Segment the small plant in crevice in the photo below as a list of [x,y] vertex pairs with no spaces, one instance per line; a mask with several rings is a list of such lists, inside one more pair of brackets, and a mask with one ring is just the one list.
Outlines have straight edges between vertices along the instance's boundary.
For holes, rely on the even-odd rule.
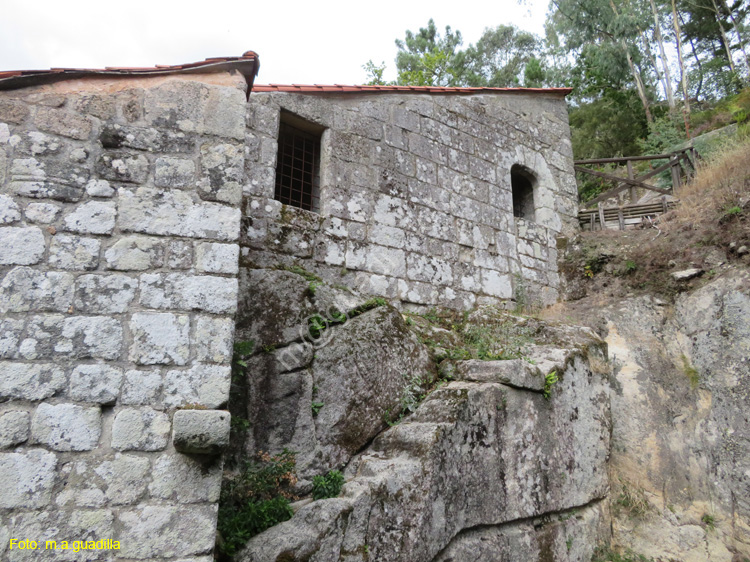
[[254,348],[254,341],[241,341],[239,342],[235,342],[233,348],[232,367],[238,366],[243,368],[248,366],[246,360],[252,353]]
[[532,342],[535,331],[533,320],[519,317],[495,307],[485,307],[472,311],[465,311],[461,314],[451,310],[439,310],[434,308],[423,314],[405,313],[406,324],[416,332],[421,342],[431,348],[438,363],[444,359],[459,360],[496,360],[519,359],[525,357],[527,345]]
[[651,506],[647,499],[643,489],[621,479],[618,483],[619,492],[614,501],[615,506],[624,510],[629,516],[637,517],[645,515],[651,508]]
[[338,497],[344,484],[344,476],[339,470],[332,470],[324,475],[316,475],[313,479],[312,495],[314,500],[317,500]]
[[553,385],[559,382],[559,379],[556,371],[552,371],[545,376],[545,382],[543,390],[543,394],[544,398],[548,400],[551,398]]
[[323,402],[319,402],[313,401],[311,404],[311,408],[313,417],[317,417],[318,414],[325,404]]
[[701,518],[701,522],[705,525],[707,529],[712,531],[715,530],[715,522],[716,524],[715,518],[712,514],[704,513]]
[[687,377],[690,383],[691,388],[695,389],[699,386],[700,382],[700,376],[698,370],[692,365],[687,357],[682,353],[681,358],[683,365],[683,371]]
[[305,279],[309,282],[317,282],[318,284],[322,284],[322,279],[317,275],[308,271],[302,267],[297,265],[293,265],[291,266],[278,266],[277,270],[278,269],[288,271],[295,274],[299,275]]
[[233,556],[250,538],[271,527],[292,517],[293,512],[290,506],[290,500],[296,499],[291,490],[297,481],[295,472],[296,464],[295,453],[286,450],[275,456],[264,452],[258,452],[257,460],[245,462],[239,469],[225,474],[220,496],[217,528],[219,533],[218,548],[225,558]]
[[402,389],[399,399],[398,417],[393,418],[391,415],[391,410],[387,409],[382,417],[388,426],[393,426],[397,424],[406,416],[414,412],[428,394],[434,390],[445,384],[445,381],[437,381],[429,390],[424,387],[430,383],[430,379],[417,374],[408,375],[407,373],[401,373],[406,384]]
[[318,315],[313,315],[308,318],[308,331],[310,335],[313,339],[318,339],[323,331],[328,328],[328,322],[322,316]]
[[[247,389],[247,383],[245,375],[245,371],[248,365],[247,360],[253,352],[255,346],[253,341],[239,341],[234,343],[231,365],[231,372],[228,408],[231,415],[231,443],[244,442],[245,436],[251,425],[247,417],[247,412],[243,406]],[[231,448],[227,453],[227,460],[239,453],[238,448]]]

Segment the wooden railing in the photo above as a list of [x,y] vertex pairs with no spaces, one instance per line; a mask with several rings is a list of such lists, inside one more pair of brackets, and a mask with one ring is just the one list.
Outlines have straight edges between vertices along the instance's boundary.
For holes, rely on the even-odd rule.
[[[683,182],[694,175],[698,157],[697,151],[692,146],[672,153],[643,156],[581,160],[574,162],[574,168],[576,172],[588,174],[614,182],[616,186],[581,205],[586,207],[577,214],[582,227],[588,224],[593,231],[597,219],[602,229],[607,228],[606,223],[616,221],[621,230],[636,222],[641,222],[644,217],[665,213],[673,203],[666,200],[666,195],[675,196]],[[613,163],[626,165],[627,178],[608,173],[590,169],[583,166]],[[669,162],[658,166],[639,176],[635,176],[632,162],[640,161],[665,160]],[[637,204],[637,188],[641,188],[663,194],[661,200],[651,201],[642,205]],[[671,170],[671,188],[663,188],[648,184],[646,181],[666,171]],[[613,207],[604,207],[602,202],[617,196],[623,191],[629,189],[630,204]]]

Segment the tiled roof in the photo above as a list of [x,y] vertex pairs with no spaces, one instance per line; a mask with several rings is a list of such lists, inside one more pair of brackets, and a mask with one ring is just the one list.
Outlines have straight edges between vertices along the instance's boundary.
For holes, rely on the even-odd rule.
[[260,65],[258,55],[252,51],[247,51],[240,57],[212,57],[203,61],[178,65],[157,65],[153,67],[107,67],[103,69],[86,69],[56,68],[45,70],[0,71],[0,90],[14,89],[34,85],[93,76],[110,77],[133,76],[155,76],[175,74],[204,73],[222,72],[229,70],[237,70],[244,75],[251,88]]
[[270,91],[305,93],[368,93],[391,92],[414,93],[449,94],[467,94],[513,92],[520,93],[549,93],[565,95],[569,94],[572,90],[568,88],[499,88],[412,86],[358,85],[317,85],[293,84],[289,85],[270,84],[266,85],[253,85],[253,92],[272,92]]

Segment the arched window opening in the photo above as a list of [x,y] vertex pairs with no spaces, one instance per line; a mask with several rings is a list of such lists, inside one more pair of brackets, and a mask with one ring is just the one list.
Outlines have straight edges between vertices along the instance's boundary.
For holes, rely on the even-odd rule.
[[515,217],[519,217],[531,221],[535,221],[534,189],[537,182],[536,178],[532,171],[522,165],[516,164],[511,167],[511,180],[513,203],[513,212]]

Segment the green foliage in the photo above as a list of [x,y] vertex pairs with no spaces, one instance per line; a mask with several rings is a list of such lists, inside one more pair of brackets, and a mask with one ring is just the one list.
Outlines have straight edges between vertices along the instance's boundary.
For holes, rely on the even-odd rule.
[[646,138],[638,141],[642,154],[660,154],[673,151],[676,147],[686,141],[686,137],[682,120],[673,115],[667,115],[656,119],[648,125],[648,134]]
[[386,306],[388,303],[386,299],[380,297],[376,297],[368,300],[366,302],[352,310],[349,314],[349,318],[353,318],[362,314],[377,307]]
[[254,348],[254,341],[241,341],[239,342],[235,342],[233,346],[233,353],[232,366],[247,367],[246,358],[251,355]]
[[376,65],[372,60],[370,60],[361,67],[366,71],[367,78],[366,85],[388,85],[384,78],[384,74],[386,67],[385,62],[381,62],[380,65]]
[[539,88],[544,86],[546,74],[542,61],[532,54],[525,66],[523,74],[524,78],[523,82],[525,87],[535,88]]
[[332,470],[324,475],[318,475],[313,478],[313,488],[312,493],[314,501],[315,500],[338,497],[344,484],[344,476],[339,470]]
[[700,382],[700,378],[699,373],[684,354],[682,354],[681,357],[683,365],[683,371],[688,378],[692,389],[696,389]]
[[737,205],[728,207],[723,211],[722,218],[726,219],[743,214],[743,209]]
[[218,547],[224,555],[233,556],[249,539],[275,524],[290,519],[293,514],[289,500],[294,498],[290,489],[296,482],[295,469],[296,463],[294,453],[284,450],[281,454],[274,456],[260,452],[257,461],[249,461],[236,473],[225,476],[220,497],[218,520],[218,530],[221,536]]
[[626,260],[624,269],[624,273],[627,274],[633,273],[637,268],[637,264],[632,260]]
[[313,401],[311,404],[312,413],[314,417],[316,417],[320,411],[325,405],[323,402],[319,402]]
[[308,290],[309,294],[314,296],[316,294],[317,288],[324,284],[323,283],[322,281],[310,281],[308,286]]
[[328,328],[328,322],[322,316],[318,315],[313,315],[308,318],[308,333],[314,340],[318,339],[320,335],[324,330]]
[[650,504],[646,498],[645,493],[642,489],[622,480],[618,482],[619,492],[615,500],[615,505],[626,511],[628,515],[635,517],[642,516],[650,510]]
[[[463,54],[463,61],[466,66],[466,82],[471,86],[494,87],[516,87],[521,85],[521,79],[527,80],[537,86],[543,85],[544,77],[543,63],[534,55],[540,49],[541,40],[531,33],[519,29],[512,25],[498,25],[497,27],[486,29],[475,45],[470,45]],[[531,85],[526,81],[525,86]]]
[[462,43],[461,33],[456,30],[455,34],[448,25],[445,29],[445,35],[441,36],[433,20],[430,19],[426,28],[420,28],[417,33],[407,30],[404,40],[395,40],[398,51],[396,59],[398,73],[397,84],[417,85],[452,86],[461,84],[462,65],[457,61],[457,49]]
[[[646,116],[640,100],[634,91],[626,91],[607,89],[596,99],[570,107],[569,116],[574,157],[578,159],[588,159],[636,155],[640,154],[640,147],[637,141],[648,133]],[[581,176],[590,182],[601,181],[589,175]],[[595,194],[588,197],[593,198]]]
[[231,418],[231,429],[234,431],[240,431],[244,432],[248,430],[251,424],[248,419],[234,415]]
[[[528,87],[540,87],[548,80],[544,61],[536,54],[540,53],[542,41],[539,37],[510,25],[501,25],[486,29],[477,42],[461,51],[462,37],[459,31],[453,32],[448,25],[443,36],[439,33],[434,22],[431,18],[427,26],[416,33],[406,30],[404,40],[396,40],[397,51],[396,64],[398,75],[396,83],[403,85],[440,86],[511,87],[523,84]],[[371,84],[384,84],[385,64],[377,65],[370,60],[363,67]]]
[[414,374],[402,373],[405,383],[399,398],[398,416],[392,419],[390,410],[386,410],[384,417],[384,421],[390,426],[395,425],[410,413],[414,412],[427,395],[427,386],[430,382],[429,378],[424,378],[419,374]]
[[551,398],[553,385],[559,382],[559,379],[556,371],[552,371],[545,376],[545,382],[543,390],[543,394],[544,398],[548,400]]
[[712,531],[715,530],[715,518],[712,514],[704,513],[701,518],[701,520],[706,526],[706,528]]
[[296,265],[290,266],[281,266],[278,268],[301,276],[310,282],[317,282],[322,283],[322,279],[318,276],[308,271],[301,267]]
[[[445,341],[435,341],[431,335],[422,333],[419,339],[425,344],[439,351],[440,359],[445,358],[456,360],[478,359],[483,360],[501,360],[522,358],[525,354],[525,346],[530,341],[533,330],[510,314],[503,312],[485,321],[470,321],[469,311],[460,316],[455,311],[439,310],[433,308],[426,313],[412,316],[423,318],[430,324],[454,333],[459,338],[452,337]],[[416,330],[420,332],[419,325]]]

